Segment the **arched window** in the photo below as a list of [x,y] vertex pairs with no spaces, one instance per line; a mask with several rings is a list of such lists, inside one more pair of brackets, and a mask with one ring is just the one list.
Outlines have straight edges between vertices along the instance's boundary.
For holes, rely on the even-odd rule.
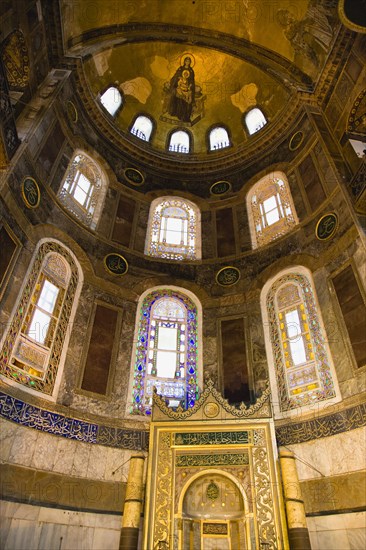
[[114,86],[110,86],[100,97],[100,101],[103,106],[111,116],[115,116],[121,107],[122,105],[122,96],[119,90]]
[[190,153],[190,141],[189,134],[183,130],[179,130],[172,133],[170,137],[169,144],[169,151],[172,151],[182,153]]
[[153,128],[152,120],[148,117],[143,115],[139,115],[135,120],[130,132],[134,135],[140,139],[144,141],[149,141],[150,139]]
[[53,241],[43,243],[39,248],[8,332],[0,356],[0,371],[3,376],[28,388],[50,396],[54,393],[59,376],[59,369],[63,347],[69,336],[68,325],[70,321],[72,307],[77,289],[80,285],[78,268],[71,254],[59,244]]
[[160,257],[165,259],[174,260],[182,260],[187,259],[192,260],[199,259],[201,254],[200,239],[200,212],[197,206],[188,200],[177,197],[162,197],[152,202],[150,210],[145,251],[147,255]]
[[245,116],[245,121],[249,134],[251,135],[259,131],[263,126],[267,124],[267,120],[262,112],[259,108],[252,108]]
[[106,190],[106,180],[102,171],[95,161],[82,152],[77,152],[73,157],[66,172],[65,178],[58,194],[58,198],[65,207],[68,210],[83,224],[94,230],[101,212]]
[[262,178],[252,187],[247,196],[247,204],[253,248],[257,248],[277,239],[291,230],[298,222],[298,220],[285,173],[279,172],[274,172]]
[[230,141],[228,133],[226,129],[222,127],[215,127],[210,131],[209,135],[209,139],[210,151],[224,148],[230,146]]
[[159,289],[149,292],[140,302],[137,318],[137,340],[134,358],[134,369],[132,385],[132,406],[130,410],[132,414],[151,414],[153,388],[156,387],[157,393],[165,398],[169,406],[176,407],[180,404],[185,408],[193,407],[197,398],[198,386],[198,309],[196,304],[184,293],[177,290],[167,289]]
[[[298,268],[294,271],[285,272],[264,289],[265,301],[264,321],[269,330],[268,347],[267,351],[269,359],[270,375],[276,403],[281,412],[302,406],[308,406],[318,401],[322,401],[336,397],[336,385],[329,351],[326,346],[321,316],[318,310],[310,277],[304,268]],[[274,370],[270,369],[273,360]]]

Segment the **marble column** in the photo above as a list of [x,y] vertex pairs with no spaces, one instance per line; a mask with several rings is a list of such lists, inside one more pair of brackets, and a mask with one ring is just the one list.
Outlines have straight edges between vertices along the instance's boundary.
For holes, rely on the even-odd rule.
[[285,502],[288,529],[289,543],[291,550],[311,550],[310,540],[306,520],[304,504],[301,493],[300,483],[298,477],[295,458],[292,452],[285,449],[281,449],[279,454]]
[[143,487],[144,461],[146,457],[140,456],[132,456],[130,460],[129,472],[128,476],[125,501],[122,521],[122,525],[119,550],[137,550],[142,505]]

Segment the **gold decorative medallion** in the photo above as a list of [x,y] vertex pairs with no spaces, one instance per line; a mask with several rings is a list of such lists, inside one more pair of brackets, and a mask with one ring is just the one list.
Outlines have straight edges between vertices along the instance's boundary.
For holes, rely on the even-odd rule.
[[217,416],[219,412],[219,408],[217,404],[215,403],[208,403],[204,408],[204,414],[209,418],[213,418]]

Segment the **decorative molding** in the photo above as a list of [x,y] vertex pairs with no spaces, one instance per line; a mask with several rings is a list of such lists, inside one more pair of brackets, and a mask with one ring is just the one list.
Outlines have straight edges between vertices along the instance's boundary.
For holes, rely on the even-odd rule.
[[274,550],[278,548],[279,538],[278,533],[276,533],[276,524],[274,514],[274,496],[272,490],[273,482],[271,478],[269,465],[270,461],[266,447],[255,447],[252,454],[253,461],[254,483],[257,489],[255,503],[258,526],[261,548],[270,548]]
[[312,420],[296,423],[291,422],[288,425],[276,427],[276,437],[278,446],[301,443],[334,435],[362,427],[366,425],[366,402],[333,414],[322,416]]
[[[0,417],[24,426],[55,435],[77,440],[87,443],[91,443],[123,449],[136,450],[147,450],[149,442],[149,431],[127,429],[97,424],[67,416],[32,405],[0,391]],[[366,426],[366,403],[362,403],[339,412],[303,422],[293,423],[276,427],[275,431],[278,446],[301,443],[334,435]],[[263,445],[262,433],[254,432],[254,445]]]

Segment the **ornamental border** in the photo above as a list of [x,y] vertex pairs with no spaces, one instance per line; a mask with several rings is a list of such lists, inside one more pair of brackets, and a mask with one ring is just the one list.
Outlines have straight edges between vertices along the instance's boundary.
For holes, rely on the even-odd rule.
[[35,406],[0,391],[0,417],[11,421],[23,426],[31,428],[54,435],[83,442],[124,449],[146,451],[148,447],[149,432],[141,430],[126,429],[96,424],[71,417]]
[[278,446],[301,443],[323,438],[366,426],[366,403],[362,403],[344,410],[303,422],[293,423],[275,428],[277,442]]

